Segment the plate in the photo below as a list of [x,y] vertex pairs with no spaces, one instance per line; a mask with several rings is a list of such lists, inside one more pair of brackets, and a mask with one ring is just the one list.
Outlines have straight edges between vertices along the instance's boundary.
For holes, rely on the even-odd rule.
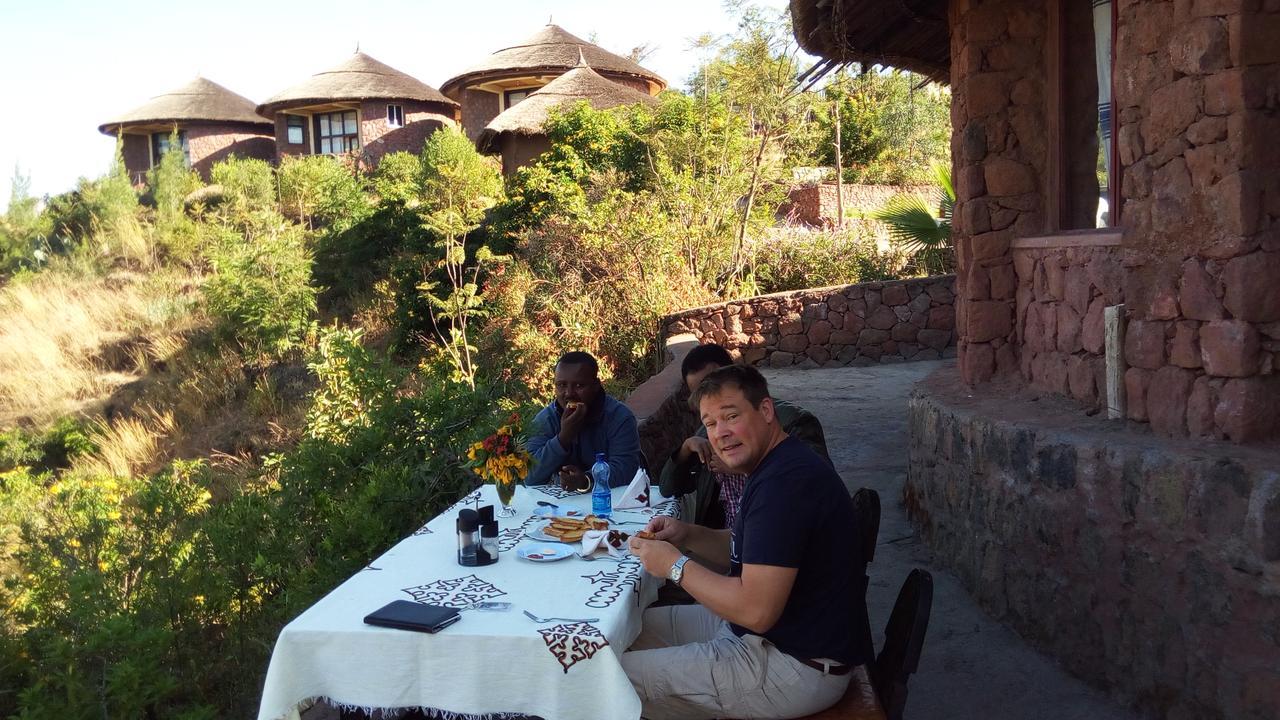
[[551,521],[544,521],[525,531],[525,536],[531,539],[544,542],[563,544],[558,538],[548,535],[544,531],[549,525]]
[[575,551],[568,544],[544,542],[538,544],[522,546],[516,550],[517,557],[534,562],[550,562],[560,560],[575,555]]

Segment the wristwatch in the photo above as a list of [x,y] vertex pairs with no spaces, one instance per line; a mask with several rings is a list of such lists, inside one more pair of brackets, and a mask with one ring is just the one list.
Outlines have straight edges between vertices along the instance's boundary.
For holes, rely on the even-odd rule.
[[668,578],[677,585],[681,585],[684,565],[689,561],[689,557],[681,555],[673,564],[669,571]]

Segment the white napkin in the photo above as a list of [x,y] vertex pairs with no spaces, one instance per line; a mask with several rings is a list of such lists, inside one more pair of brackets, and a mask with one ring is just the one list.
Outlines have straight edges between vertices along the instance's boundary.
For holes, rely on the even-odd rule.
[[620,548],[615,548],[610,545],[607,540],[610,530],[590,530],[584,533],[581,543],[581,554],[584,556],[589,556],[600,549],[605,549],[610,556],[619,558],[627,554]]
[[620,500],[614,504],[612,508],[621,510],[625,509],[644,508],[650,506],[650,479],[645,469],[639,468]]

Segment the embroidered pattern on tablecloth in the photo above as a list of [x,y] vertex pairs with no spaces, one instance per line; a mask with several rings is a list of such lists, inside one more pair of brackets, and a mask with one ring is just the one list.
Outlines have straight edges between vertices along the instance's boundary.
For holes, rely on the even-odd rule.
[[609,607],[629,591],[638,592],[642,565],[638,560],[628,559],[618,562],[614,570],[603,570],[594,574],[580,576],[591,581],[594,591],[584,604],[588,607],[600,609]]
[[598,629],[589,623],[566,623],[538,630],[549,650],[558,661],[566,674],[574,664],[592,657],[600,650],[610,644]]
[[505,552],[511,550],[524,538],[525,534],[535,526],[545,521],[545,517],[531,516],[524,521],[519,527],[513,528],[508,528],[501,531],[498,536],[498,544],[500,552]]
[[547,483],[548,484],[533,486],[532,488],[552,497],[559,499],[582,496],[589,493],[578,491],[572,491],[566,490],[558,485]]
[[474,574],[458,578],[439,580],[422,585],[402,589],[414,602],[457,608],[469,607],[479,602],[508,594],[489,582],[482,580]]

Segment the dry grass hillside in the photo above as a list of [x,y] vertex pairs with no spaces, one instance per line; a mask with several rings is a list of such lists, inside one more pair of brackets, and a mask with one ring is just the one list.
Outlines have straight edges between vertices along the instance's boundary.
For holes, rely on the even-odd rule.
[[295,367],[247,368],[236,352],[207,342],[209,322],[199,310],[201,277],[171,269],[147,273],[119,270],[104,275],[67,264],[0,286],[0,428],[21,427],[37,431],[66,416],[84,421],[97,450],[76,460],[80,469],[120,475],[153,471],[174,457],[209,457],[216,463],[234,466],[265,449],[288,442],[301,411],[296,407],[307,383],[305,372]]

